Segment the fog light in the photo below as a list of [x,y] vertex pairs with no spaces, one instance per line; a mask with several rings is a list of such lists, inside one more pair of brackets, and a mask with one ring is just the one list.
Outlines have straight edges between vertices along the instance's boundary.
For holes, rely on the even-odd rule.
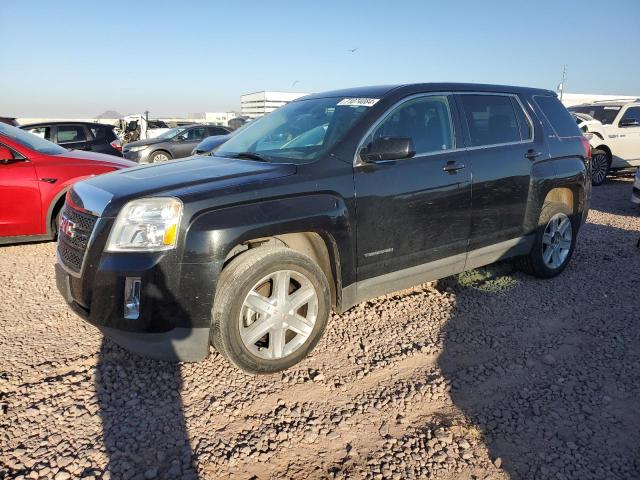
[[124,296],[124,318],[134,320],[139,318],[140,295],[141,287],[141,277],[126,277]]

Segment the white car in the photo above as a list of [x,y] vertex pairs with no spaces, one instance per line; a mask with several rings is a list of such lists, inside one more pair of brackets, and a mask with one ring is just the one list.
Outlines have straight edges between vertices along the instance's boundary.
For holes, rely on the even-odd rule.
[[580,128],[589,139],[592,149],[592,183],[597,186],[603,183],[611,170],[615,170],[640,166],[640,99],[633,101],[603,101],[569,107],[569,111],[573,113]]
[[636,172],[631,198],[631,201],[636,204],[640,206],[640,167]]

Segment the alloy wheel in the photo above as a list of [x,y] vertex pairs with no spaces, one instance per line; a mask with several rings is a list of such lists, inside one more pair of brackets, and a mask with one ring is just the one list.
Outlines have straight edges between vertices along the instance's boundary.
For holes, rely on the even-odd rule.
[[158,163],[165,162],[169,160],[169,157],[165,154],[159,153],[154,156],[154,163]]
[[289,356],[301,347],[312,333],[318,315],[318,297],[314,287],[310,280],[300,273],[292,270],[282,270],[270,274],[256,283],[244,300],[239,319],[240,336],[244,345],[253,354],[264,359],[274,360]]
[[569,254],[571,248],[573,235],[571,222],[568,216],[563,213],[558,213],[550,219],[543,234],[542,243],[542,250],[543,260],[546,266],[552,269],[557,269],[565,262]]
[[599,153],[593,156],[591,166],[591,171],[592,181],[598,185],[604,181],[608,171],[608,159],[606,154],[602,153]]

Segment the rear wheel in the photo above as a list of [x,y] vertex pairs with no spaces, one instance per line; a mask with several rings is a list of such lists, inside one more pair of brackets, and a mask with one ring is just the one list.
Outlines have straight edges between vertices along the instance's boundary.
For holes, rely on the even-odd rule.
[[214,345],[231,363],[250,373],[272,373],[291,367],[311,352],[323,334],[330,311],[330,292],[327,279],[319,266],[306,256],[284,247],[260,247],[243,253],[229,263],[220,275],[212,315],[213,319],[212,340]]
[[607,153],[603,150],[596,149],[592,151],[591,170],[592,186],[598,186],[604,183],[609,173],[611,162]]
[[576,221],[570,209],[562,203],[548,202],[543,205],[539,221],[539,225],[535,235],[534,244],[530,253],[517,259],[518,267],[527,273],[543,278],[551,278],[561,273],[567,265],[574,251],[577,233]]
[[149,159],[150,163],[162,163],[171,160],[172,158],[171,154],[165,151],[158,151],[151,154],[151,155]]

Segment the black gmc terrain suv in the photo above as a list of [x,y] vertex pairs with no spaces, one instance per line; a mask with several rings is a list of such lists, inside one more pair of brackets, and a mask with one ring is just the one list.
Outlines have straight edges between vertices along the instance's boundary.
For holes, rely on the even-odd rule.
[[227,141],[214,155],[123,170],[78,183],[67,194],[58,242],[57,286],[73,309],[125,348],[156,359],[199,360],[208,355],[210,343],[235,365],[249,372],[266,373],[289,368],[310,352],[322,336],[331,310],[342,312],[367,299],[514,256],[525,271],[540,277],[553,277],[567,267],[590,204],[590,148],[574,121],[552,91],[517,87],[443,83],[358,88],[311,95],[293,102],[260,119]]

